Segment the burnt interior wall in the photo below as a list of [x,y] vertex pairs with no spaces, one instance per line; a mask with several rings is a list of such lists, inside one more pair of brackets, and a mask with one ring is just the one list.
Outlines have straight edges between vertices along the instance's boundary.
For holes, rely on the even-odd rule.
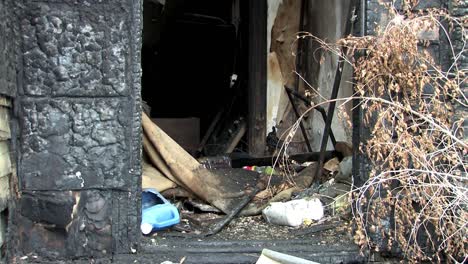
[[[271,126],[276,126],[279,135],[288,130],[297,119],[292,110],[284,86],[297,90],[300,94],[310,93],[314,103],[319,103],[329,99],[332,92],[338,61],[338,57],[331,52],[321,49],[320,44],[309,37],[297,39],[298,32],[305,31],[326,42],[332,44],[344,36],[345,25],[349,20],[350,1],[302,1],[268,0],[268,71],[267,116],[267,131],[271,131]],[[324,122],[321,115],[316,111],[312,111],[304,117],[303,124],[313,151],[319,151],[324,127]],[[335,111],[332,127],[335,136],[338,141],[351,142],[352,132],[350,121],[352,107],[350,103],[344,107],[344,111]],[[342,98],[352,96],[352,87],[351,83],[352,73],[350,67],[345,66],[338,97]],[[301,130],[295,135],[289,151],[302,152],[308,151]],[[297,109],[300,114],[304,113],[308,108],[296,100]],[[332,151],[333,147],[329,139],[328,149]],[[347,115],[339,115],[340,112]]]
[[[300,30],[300,26],[302,1],[290,0],[268,0],[267,37],[267,49],[268,53],[267,64],[267,99],[266,116],[267,120],[266,124],[267,128],[266,133],[270,133],[274,126],[279,137],[292,126],[297,119],[292,110],[285,88],[285,86],[291,89],[298,89],[300,93],[303,93],[303,87],[296,87],[297,83],[297,76],[294,72],[296,69],[296,56],[298,45],[297,34]],[[304,139],[301,133],[297,133],[289,146],[290,153],[304,152],[307,151],[304,143]],[[297,105],[302,106],[302,104]]]
[[267,47],[267,29],[268,7],[267,0],[260,0],[258,1],[243,1],[247,2],[248,22],[248,87],[248,135],[249,154],[256,156],[262,156],[265,154],[267,129],[266,124],[267,90],[267,60],[268,56]]
[[137,248],[139,233],[140,204],[139,195],[141,170],[140,159],[141,152],[140,69],[142,1],[121,0],[117,1],[31,1],[14,2],[10,1],[16,26],[13,38],[19,42],[17,49],[18,95],[15,101],[15,123],[19,130],[15,133],[18,183],[10,213],[9,250],[11,260],[18,256],[36,256],[40,259],[72,258],[96,256],[108,256],[114,253],[129,253]]
[[[351,1],[330,0],[321,0],[319,1],[310,1],[307,13],[307,31],[327,43],[334,44],[340,39],[344,37],[346,25],[350,19],[349,14]],[[305,77],[311,86],[306,85],[305,89],[310,91],[313,95],[313,99],[316,104],[330,99],[334,82],[338,60],[338,56],[326,50],[322,49],[319,43],[311,39],[307,39],[306,43],[307,47],[307,72]],[[347,115],[341,115],[343,112],[336,108],[334,114],[332,125],[332,129],[337,141],[351,142],[352,132],[351,128],[348,122],[351,115],[352,105],[346,105],[343,109]],[[324,126],[324,122],[320,114],[314,110],[310,119],[309,124],[311,131],[311,143],[313,151],[318,151],[320,148]],[[351,83],[352,77],[352,71],[350,66],[345,64],[338,94],[338,98],[344,98],[352,96],[353,92],[353,88]],[[330,139],[326,149],[333,149]],[[328,105],[323,106],[328,110]],[[338,101],[337,106],[342,105]]]

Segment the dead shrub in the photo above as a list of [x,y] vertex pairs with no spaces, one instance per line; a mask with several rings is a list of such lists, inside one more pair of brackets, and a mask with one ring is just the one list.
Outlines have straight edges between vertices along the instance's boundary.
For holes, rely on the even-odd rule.
[[[355,241],[364,248],[368,247],[380,250],[378,242],[385,241],[387,249],[397,246],[411,262],[426,260],[442,262],[445,257],[452,261],[464,261],[468,254],[467,245],[468,201],[467,190],[467,143],[463,138],[463,120],[454,120],[454,104],[460,104],[467,108],[467,100],[460,88],[466,80],[466,69],[459,68],[459,60],[464,49],[457,54],[450,42],[452,65],[444,71],[423,46],[430,44],[420,41],[420,32],[436,27],[441,27],[441,20],[452,26],[463,26],[461,22],[436,9],[427,13],[408,16],[395,15],[394,19],[374,36],[344,38],[333,46],[307,33],[300,33],[302,38],[309,37],[321,43],[323,48],[338,55],[340,46],[347,45],[353,55],[358,50],[363,54],[354,62],[349,54],[346,60],[353,67],[356,93],[352,98],[336,99],[348,103],[353,99],[359,99],[364,118],[363,123],[370,131],[369,139],[359,148],[370,161],[372,166],[367,183],[353,191],[353,211],[357,225]],[[290,133],[296,133],[299,120],[291,129]],[[449,31],[443,31],[446,38],[450,39]],[[466,41],[465,31],[462,39]],[[380,240],[376,241],[375,234]]]

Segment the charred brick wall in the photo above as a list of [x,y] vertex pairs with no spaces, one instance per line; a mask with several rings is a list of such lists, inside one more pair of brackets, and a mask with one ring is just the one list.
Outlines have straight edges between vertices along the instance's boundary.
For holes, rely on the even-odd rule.
[[141,135],[140,90],[141,0],[26,0],[14,3],[15,22],[18,26],[15,37],[19,40],[17,69],[19,76],[18,96],[15,104],[15,111],[18,130],[17,141],[18,192],[15,197],[15,207],[11,217],[10,253],[12,258],[16,256],[36,256],[47,259],[108,256],[117,253],[128,253],[136,250],[139,234],[139,206]]

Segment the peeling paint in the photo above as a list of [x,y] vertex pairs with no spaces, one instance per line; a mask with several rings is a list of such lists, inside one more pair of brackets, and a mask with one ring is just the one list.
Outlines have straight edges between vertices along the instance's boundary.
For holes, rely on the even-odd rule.
[[286,109],[288,103],[288,99],[284,87],[283,89],[284,83],[279,63],[278,58],[275,52],[271,52],[268,56],[268,63],[267,65],[268,69],[267,90],[267,132],[270,132],[273,126],[277,126],[281,120],[283,116]]
[[268,134],[274,125],[277,129],[282,120],[283,121],[289,110],[289,101],[283,85],[295,87],[295,75],[293,72],[295,69],[295,57],[292,53],[296,51],[296,35],[299,29],[300,5],[300,1],[294,0],[268,0],[267,39],[268,43],[267,80],[267,94],[266,133]]

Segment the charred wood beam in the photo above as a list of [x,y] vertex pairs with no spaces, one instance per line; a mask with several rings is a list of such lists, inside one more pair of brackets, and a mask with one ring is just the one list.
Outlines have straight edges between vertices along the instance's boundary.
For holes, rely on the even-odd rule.
[[203,234],[204,237],[206,237],[214,235],[218,233],[236,217],[246,206],[255,196],[259,191],[259,187],[256,186],[255,188],[240,201],[239,205],[235,208],[224,218],[220,221],[215,224],[207,233]]
[[255,1],[248,1],[249,9],[249,31],[248,35],[249,43],[249,54],[248,65],[249,70],[248,91],[248,103],[249,107],[248,126],[249,129],[248,134],[249,154],[256,156],[263,156],[266,148],[266,137],[267,133],[266,122],[267,76],[267,0],[257,0]]

